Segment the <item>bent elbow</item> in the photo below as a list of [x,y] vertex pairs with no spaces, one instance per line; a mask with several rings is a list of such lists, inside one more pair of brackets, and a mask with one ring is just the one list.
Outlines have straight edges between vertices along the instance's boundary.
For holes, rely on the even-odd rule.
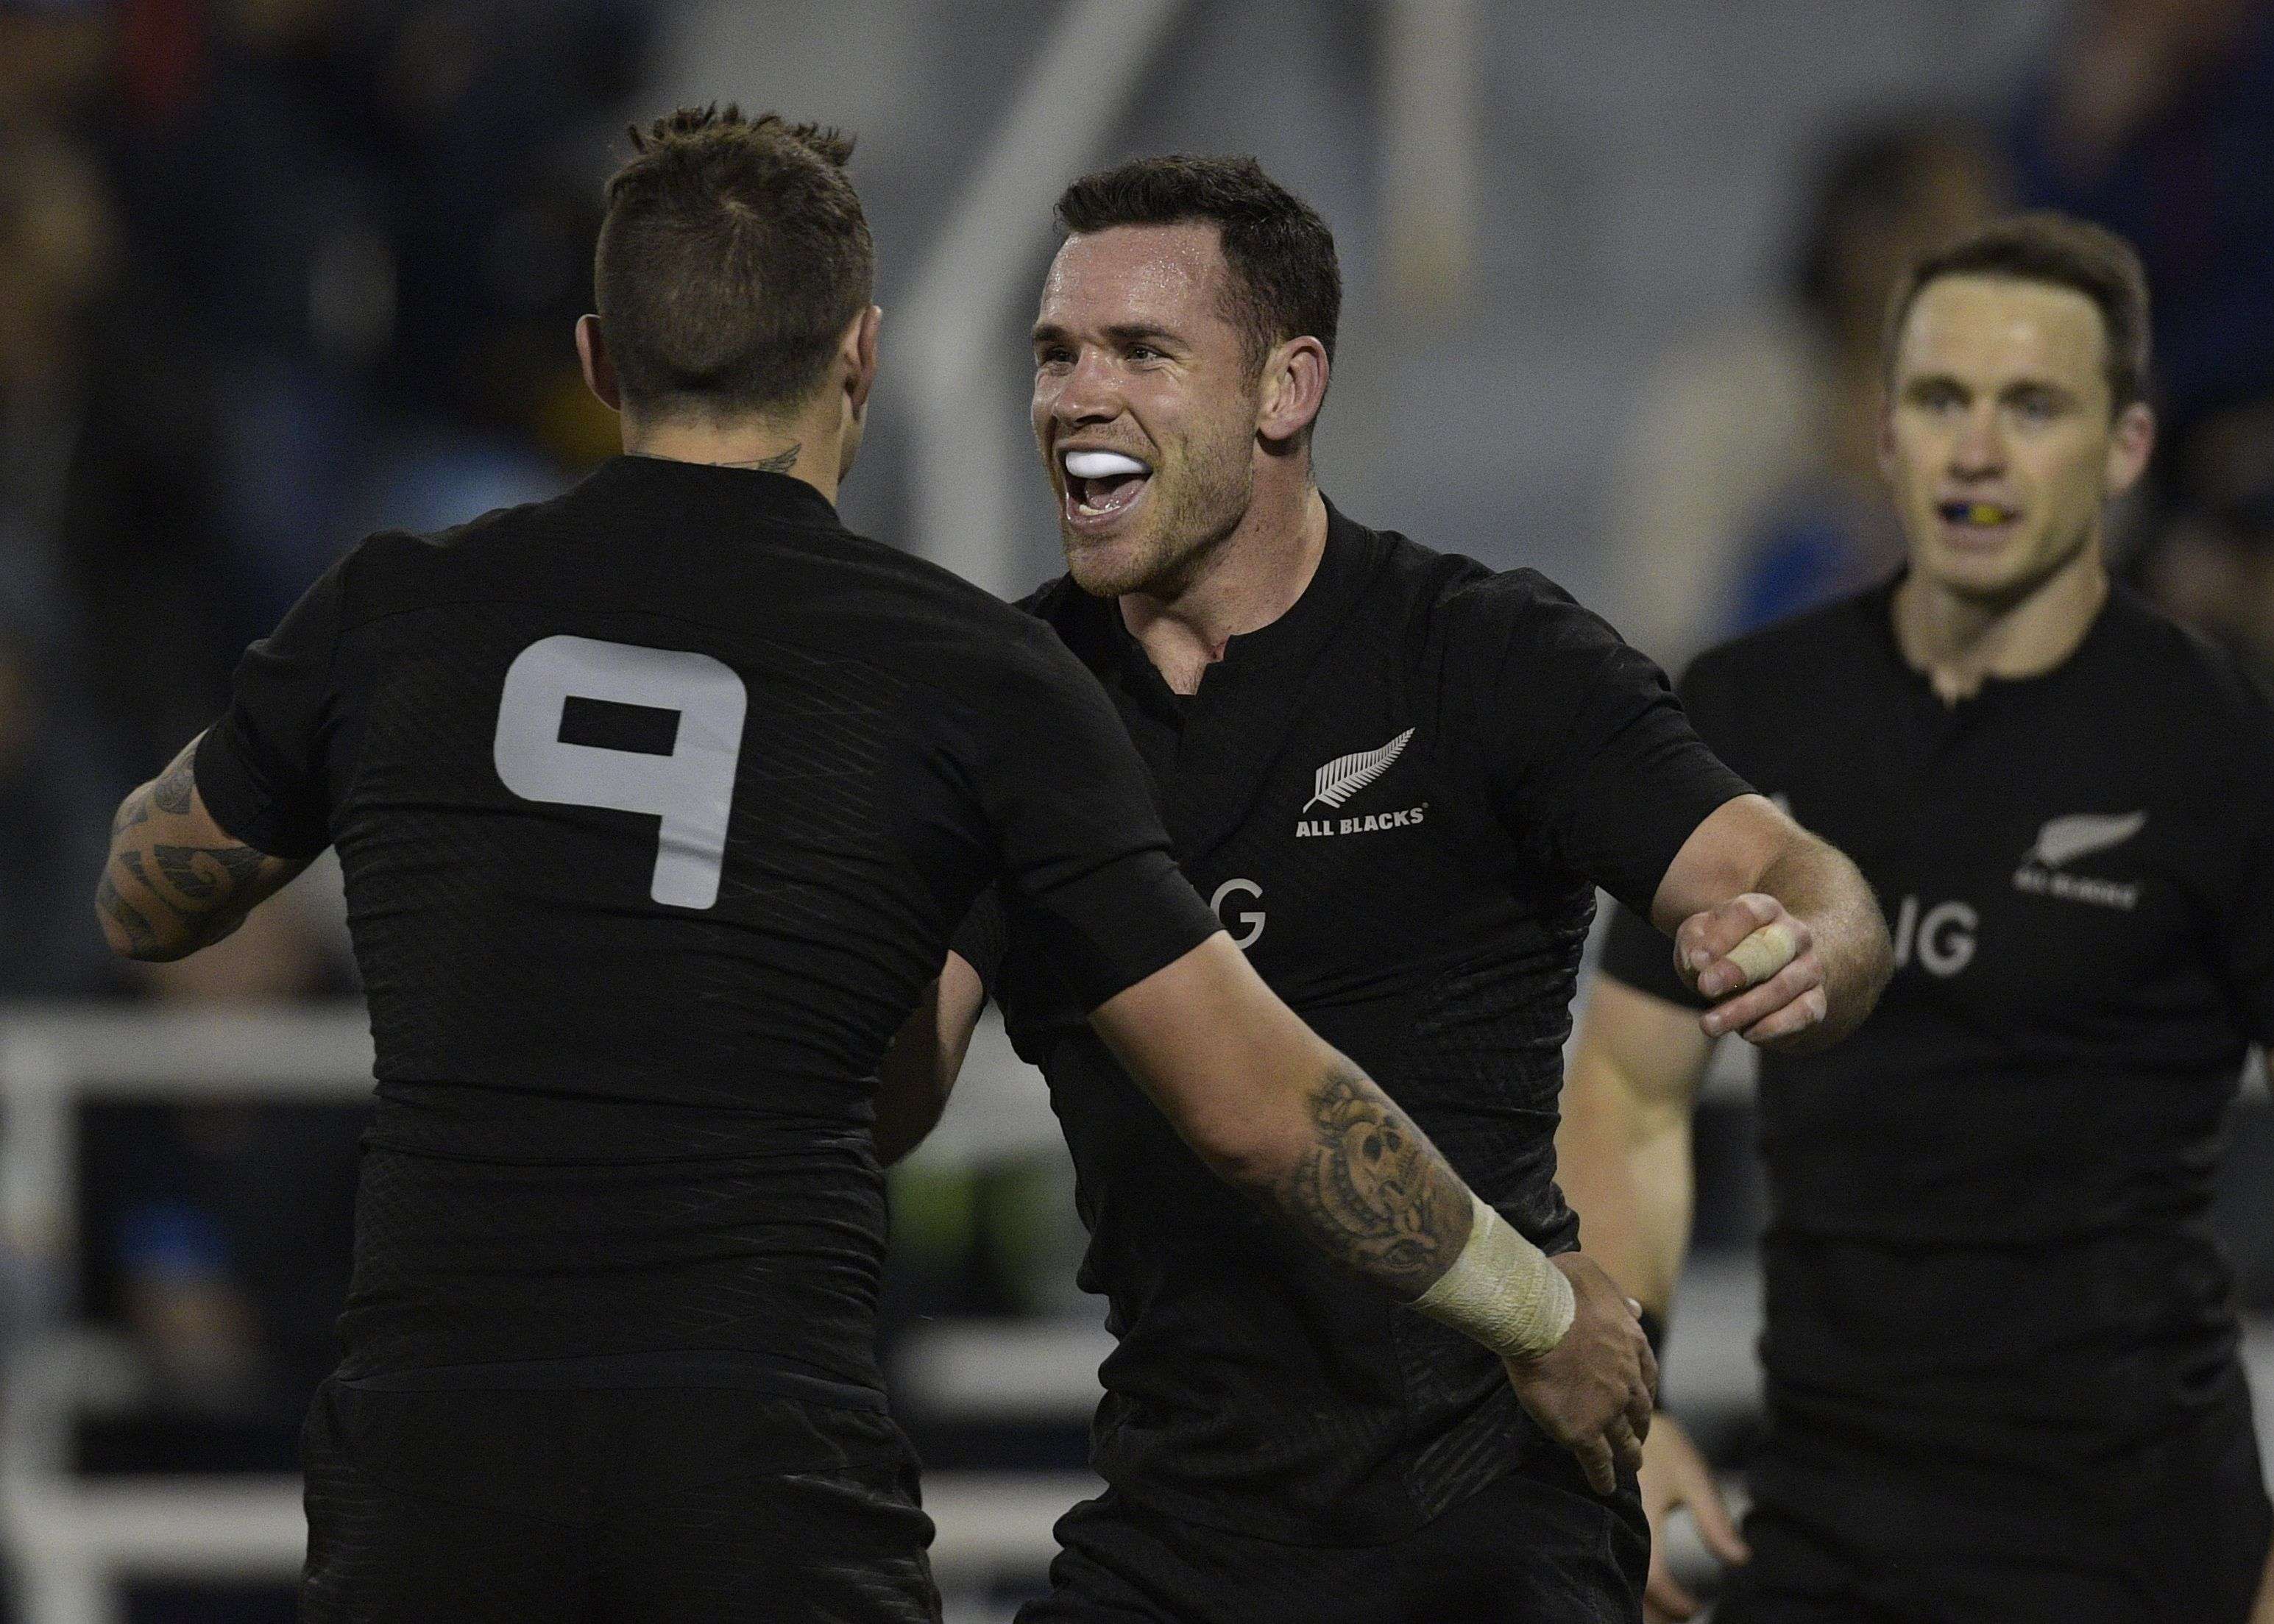
[[1895,966],[1893,944],[1885,919],[1875,897],[1866,890],[1862,914],[1866,925],[1863,951],[1864,974],[1861,978],[1864,1010],[1869,1011],[1892,979]]
[[96,892],[94,913],[101,934],[110,952],[121,959],[141,962],[169,962],[184,957],[203,944],[186,930],[163,928],[120,895],[107,872]]
[[1301,1124],[1271,1124],[1243,1111],[1216,1111],[1178,1124],[1191,1148],[1217,1177],[1239,1189],[1268,1192],[1278,1189],[1300,1162]]
[[118,959],[137,962],[159,963],[171,962],[188,956],[198,944],[168,941],[153,935],[139,935],[124,929],[105,915],[99,914],[98,918],[104,941],[109,951]]

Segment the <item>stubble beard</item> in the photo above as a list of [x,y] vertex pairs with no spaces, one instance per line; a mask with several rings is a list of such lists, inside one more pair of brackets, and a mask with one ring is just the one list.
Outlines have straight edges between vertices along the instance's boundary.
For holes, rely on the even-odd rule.
[[1137,534],[1102,543],[1086,540],[1061,523],[1062,538],[1070,573],[1086,593],[1103,598],[1139,594],[1162,600],[1174,599],[1204,572],[1245,517],[1252,499],[1254,480],[1249,442],[1244,435],[1235,448],[1187,462],[1182,474],[1156,471],[1156,487],[1148,494],[1156,508]]

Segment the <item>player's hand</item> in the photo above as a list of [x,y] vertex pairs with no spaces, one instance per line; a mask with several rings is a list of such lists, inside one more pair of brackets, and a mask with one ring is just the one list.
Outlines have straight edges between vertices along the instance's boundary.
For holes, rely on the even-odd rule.
[[1808,924],[1790,914],[1777,898],[1762,893],[1745,893],[1683,921],[1675,936],[1675,964],[1686,984],[1715,1004],[1700,1019],[1701,1028],[1711,1037],[1735,1031],[1757,1046],[1777,1047],[1821,1025],[1829,1011],[1824,967]]
[[1677,1506],[1689,1506],[1707,1551],[1725,1564],[1743,1564],[1751,1555],[1734,1526],[1706,1462],[1679,1423],[1662,1414],[1656,1417],[1645,1443],[1640,1477],[1641,1499],[1651,1532],[1651,1552],[1645,1598],[1645,1624],[1678,1624],[1695,1616],[1701,1604],[1675,1581],[1667,1562],[1665,1530],[1669,1513]]
[[1616,1492],[1618,1466],[1638,1470],[1643,1459],[1643,1440],[1650,1429],[1656,1369],[1634,1304],[1594,1263],[1577,1252],[1551,1258],[1574,1288],[1575,1312],[1571,1326],[1556,1347],[1537,1358],[1506,1360],[1510,1380],[1527,1411],[1551,1438],[1573,1451],[1594,1492],[1608,1496]]

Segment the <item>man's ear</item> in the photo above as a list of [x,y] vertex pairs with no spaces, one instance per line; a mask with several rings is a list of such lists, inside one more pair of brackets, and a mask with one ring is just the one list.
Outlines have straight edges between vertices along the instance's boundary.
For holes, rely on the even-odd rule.
[[1299,336],[1276,346],[1266,361],[1260,382],[1257,432],[1276,449],[1297,439],[1314,420],[1323,404],[1329,380],[1329,364],[1322,345],[1315,337]]
[[841,340],[840,359],[845,369],[849,409],[855,417],[862,416],[876,380],[879,361],[878,336],[882,314],[880,307],[871,304],[848,326]]
[[608,354],[600,320],[595,313],[580,316],[576,327],[576,340],[584,377],[593,395],[611,410],[622,411],[621,393],[614,365]]
[[2146,470],[2152,455],[2156,425],[2153,412],[2145,402],[2135,402],[2118,415],[2111,441],[2106,469],[2106,494],[2112,498],[2122,494],[2135,485]]

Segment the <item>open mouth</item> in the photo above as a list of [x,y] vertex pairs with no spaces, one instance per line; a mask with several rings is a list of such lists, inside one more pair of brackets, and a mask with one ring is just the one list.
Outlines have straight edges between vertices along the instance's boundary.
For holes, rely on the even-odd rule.
[[1118,452],[1092,449],[1074,449],[1060,454],[1065,476],[1066,508],[1072,517],[1094,521],[1111,521],[1128,510],[1141,498],[1153,474],[1152,469],[1137,459]]

